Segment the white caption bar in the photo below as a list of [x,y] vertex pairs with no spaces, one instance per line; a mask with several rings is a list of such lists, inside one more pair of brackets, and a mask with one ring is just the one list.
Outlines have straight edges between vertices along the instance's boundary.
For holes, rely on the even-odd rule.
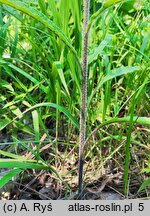
[[22,216],[22,215],[29,216],[37,216],[41,215],[46,216],[52,215],[53,216],[63,215],[67,216],[76,215],[84,216],[88,215],[97,216],[103,215],[101,216],[118,216],[122,215],[131,216],[146,216],[150,215],[150,200],[126,200],[118,201],[114,200],[110,201],[97,200],[87,201],[63,201],[59,200],[55,201],[47,200],[35,200],[27,201],[25,200],[15,201],[10,200],[12,201],[0,201],[0,215],[13,216],[11,215]]

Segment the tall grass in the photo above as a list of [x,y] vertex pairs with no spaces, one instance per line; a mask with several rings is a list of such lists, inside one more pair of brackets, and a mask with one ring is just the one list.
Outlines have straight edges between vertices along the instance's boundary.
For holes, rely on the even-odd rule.
[[[136,9],[132,1],[127,1],[124,5],[122,0],[106,1],[101,4],[97,1],[65,0],[31,1],[27,3],[17,0],[0,0],[0,107],[0,130],[7,128],[7,132],[11,137],[12,146],[7,156],[5,151],[1,151],[2,158],[0,162],[0,167],[9,168],[10,173],[1,179],[1,186],[7,183],[12,177],[26,168],[36,169],[48,169],[60,178],[67,188],[64,178],[60,175],[57,166],[61,161],[58,151],[58,144],[61,136],[69,152],[71,147],[70,140],[76,141],[74,156],[76,157],[79,147],[79,194],[82,195],[83,183],[89,180],[87,176],[90,171],[86,168],[88,163],[94,164],[92,176],[96,176],[96,169],[100,169],[116,155],[116,161],[122,160],[121,153],[124,161],[120,168],[124,173],[124,193],[127,197],[129,190],[129,172],[132,162],[131,150],[133,145],[147,146],[147,141],[142,139],[142,133],[137,137],[132,137],[137,125],[145,127],[150,124],[149,115],[149,52],[148,17],[149,11],[146,7],[145,1]],[[55,155],[51,161],[43,160],[39,152],[42,147],[41,138],[45,132],[47,136],[46,143],[52,143],[52,151]],[[16,143],[21,143],[22,148],[32,152],[34,159],[30,161],[19,157],[18,149],[14,155]],[[29,144],[31,140],[25,141],[19,139],[19,130],[26,134],[30,135],[33,143],[36,143],[36,150],[32,149]],[[9,166],[10,162],[7,158],[13,158],[11,166]],[[55,159],[55,169],[51,166]],[[78,174],[78,169],[76,167],[74,175]],[[23,168],[23,159],[27,166]],[[83,169],[85,169],[83,181]],[[83,14],[81,8],[85,9]],[[92,6],[89,8],[88,2]]]

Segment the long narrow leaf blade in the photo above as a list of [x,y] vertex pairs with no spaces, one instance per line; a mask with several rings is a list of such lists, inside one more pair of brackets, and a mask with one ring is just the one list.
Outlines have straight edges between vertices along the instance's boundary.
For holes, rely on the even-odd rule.
[[150,178],[149,178],[143,182],[138,191],[139,192],[143,190],[150,185]]
[[95,58],[96,60],[96,58],[100,53],[101,55],[101,53],[106,46],[110,43],[112,39],[112,35],[107,35],[109,36],[106,36],[102,42],[100,44],[94,51],[93,53],[89,55],[88,60],[88,64],[92,63]]
[[6,174],[6,175],[1,178],[0,179],[0,188],[1,188],[6,184],[15,176],[24,170],[20,169],[14,169],[10,171]]
[[62,106],[58,105],[59,104],[50,103],[46,102],[48,103],[40,103],[36,105],[31,107],[25,111],[24,110],[23,114],[27,113],[27,112],[39,107],[46,106],[52,107],[57,109],[65,114],[72,122],[79,130],[80,127],[79,122],[73,117],[69,111]]
[[[0,155],[4,155],[3,156],[11,158],[16,159],[23,162],[24,161],[30,162],[30,160],[28,158],[18,155],[8,152],[1,150],[0,151]],[[32,161],[33,163],[33,160]]]
[[24,160],[23,162],[18,160],[10,159],[0,159],[0,168],[15,168],[30,169],[34,169],[47,170],[51,168],[48,166],[37,163],[25,162]]
[[135,72],[135,71],[139,71],[142,69],[138,66],[134,66],[132,67],[130,66],[125,66],[127,67],[123,67],[117,68],[112,71],[108,74],[101,80],[100,85],[101,87],[106,81],[107,83],[107,81],[119,76]]
[[37,144],[36,143],[37,147],[37,159],[39,160],[40,145],[40,139],[39,124],[39,118],[37,110],[36,110],[32,111],[32,113],[33,123],[35,135],[35,140]]

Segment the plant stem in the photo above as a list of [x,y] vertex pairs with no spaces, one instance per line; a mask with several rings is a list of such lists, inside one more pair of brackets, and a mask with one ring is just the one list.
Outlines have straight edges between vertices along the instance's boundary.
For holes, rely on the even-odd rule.
[[83,183],[83,148],[86,137],[86,120],[87,102],[87,84],[88,66],[88,58],[87,60],[88,52],[88,35],[87,31],[88,25],[89,16],[90,0],[83,0],[83,9],[84,7],[83,17],[84,21],[83,22],[83,33],[82,58],[82,74],[83,72],[82,79],[82,96],[81,101],[80,120],[80,134],[79,153],[79,198],[82,199]]

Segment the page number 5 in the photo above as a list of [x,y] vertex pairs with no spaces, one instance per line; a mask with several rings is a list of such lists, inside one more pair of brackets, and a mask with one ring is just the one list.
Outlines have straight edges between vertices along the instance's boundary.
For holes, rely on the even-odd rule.
[[144,203],[139,203],[138,209],[139,211],[143,211],[144,209]]

